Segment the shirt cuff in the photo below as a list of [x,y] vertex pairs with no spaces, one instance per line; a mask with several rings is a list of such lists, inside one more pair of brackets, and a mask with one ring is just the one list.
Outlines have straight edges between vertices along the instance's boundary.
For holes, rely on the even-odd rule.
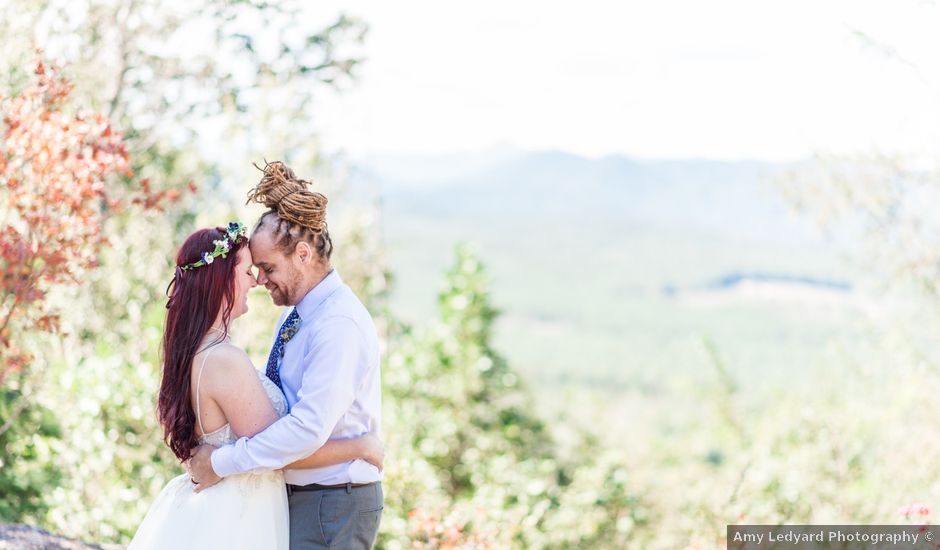
[[210,462],[213,469],[218,476],[223,478],[238,473],[234,460],[233,454],[235,449],[233,445],[226,445],[214,450],[210,456]]

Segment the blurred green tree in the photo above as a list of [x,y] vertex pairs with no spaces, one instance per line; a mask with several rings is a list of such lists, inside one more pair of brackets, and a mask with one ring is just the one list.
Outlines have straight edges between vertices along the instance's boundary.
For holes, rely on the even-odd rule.
[[622,547],[628,540],[641,541],[649,513],[648,506],[629,483],[615,453],[605,452],[596,440],[583,435],[570,456],[565,456],[549,428],[535,415],[532,397],[505,360],[491,347],[492,331],[497,312],[491,303],[483,263],[465,246],[458,246],[455,263],[448,273],[438,299],[440,318],[419,331],[399,325],[390,341],[390,354],[383,371],[386,399],[385,426],[393,459],[386,477],[396,490],[388,495],[380,542],[384,548],[413,544],[419,548],[491,547],[563,548],[572,547]]
[[[62,65],[73,86],[72,102],[104,113],[123,136],[127,170],[136,176],[109,179],[106,191],[123,198],[142,185],[154,196],[177,195],[177,206],[158,213],[146,200],[136,209],[118,210],[103,202],[99,231],[109,242],[91,255],[97,268],[83,273],[80,285],[58,288],[45,297],[47,305],[60,311],[57,337],[38,354],[45,365],[44,384],[36,386],[9,437],[24,436],[48,410],[61,437],[41,442],[48,452],[33,452],[34,437],[10,442],[5,463],[18,465],[17,484],[40,478],[28,472],[55,472],[57,482],[44,485],[41,498],[3,518],[35,522],[61,533],[101,541],[127,540],[155,493],[178,467],[163,447],[153,411],[159,362],[157,351],[164,309],[161,293],[169,276],[173,248],[193,227],[228,221],[241,201],[238,185],[225,184],[225,177],[244,178],[251,161],[270,151],[312,165],[320,162],[312,108],[314,94],[324,86],[340,87],[350,82],[359,59],[354,51],[367,29],[362,22],[342,15],[319,26],[301,13],[303,2],[178,2],[94,0],[36,2],[15,0],[0,5],[5,24],[0,31],[0,95],[15,96],[30,86],[30,68],[22,64],[39,50]],[[9,205],[0,205],[0,219],[9,220]],[[0,408],[6,421],[17,408]]]
[[17,519],[22,515],[34,518],[47,504],[40,490],[59,479],[59,467],[48,453],[60,431],[52,411],[35,400],[51,357],[47,353],[60,326],[60,318],[67,311],[53,296],[80,287],[80,280],[97,265],[98,254],[109,242],[102,229],[108,212],[134,212],[160,208],[163,201],[175,195],[151,193],[147,186],[122,195],[110,192],[117,177],[131,178],[121,134],[114,132],[105,116],[76,109],[71,101],[71,84],[41,62],[35,65],[35,80],[18,95],[0,99],[0,198],[4,204],[0,234],[0,408],[0,462],[11,465],[0,479],[0,491],[5,497],[0,519]]

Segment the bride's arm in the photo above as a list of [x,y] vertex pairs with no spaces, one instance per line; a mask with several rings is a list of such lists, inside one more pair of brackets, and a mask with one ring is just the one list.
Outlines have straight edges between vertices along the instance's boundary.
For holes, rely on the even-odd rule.
[[316,468],[338,464],[357,459],[363,459],[382,470],[384,459],[384,446],[379,438],[371,434],[366,434],[357,438],[341,440],[330,440],[311,455],[307,457],[287,465],[284,469],[303,469]]

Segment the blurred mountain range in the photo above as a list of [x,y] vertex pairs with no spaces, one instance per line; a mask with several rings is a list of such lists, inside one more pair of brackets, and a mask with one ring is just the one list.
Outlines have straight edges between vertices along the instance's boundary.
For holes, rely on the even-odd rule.
[[[587,158],[563,152],[531,152],[501,148],[478,152],[433,156],[386,155],[366,159],[352,172],[351,189],[377,191],[388,261],[395,278],[392,305],[403,318],[417,320],[433,313],[435,291],[459,241],[471,242],[491,273],[495,301],[503,310],[496,341],[520,370],[540,383],[566,386],[573,381],[606,390],[624,385],[650,388],[664,383],[657,373],[690,374],[701,366],[702,357],[696,338],[703,335],[716,342],[734,368],[785,371],[794,364],[808,364],[826,338],[852,331],[854,271],[847,265],[839,239],[822,234],[811,220],[791,212],[774,183],[788,166],[747,161],[643,160],[620,156]],[[806,311],[820,308],[808,323]]]
[[507,147],[478,152],[431,156],[386,155],[373,157],[363,162],[354,180],[376,184],[382,191],[383,206],[389,215],[421,215],[454,222],[496,223],[561,222],[573,230],[583,223],[619,222],[710,233],[717,237],[796,243],[821,243],[825,241],[813,224],[790,213],[774,187],[773,180],[786,166],[750,161],[727,162],[704,160],[639,160],[624,156],[589,158],[558,151],[528,152]]

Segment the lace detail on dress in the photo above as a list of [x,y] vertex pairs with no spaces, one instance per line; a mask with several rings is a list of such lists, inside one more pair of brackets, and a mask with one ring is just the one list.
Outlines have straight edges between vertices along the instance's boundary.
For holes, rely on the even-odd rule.
[[287,414],[289,407],[285,396],[282,390],[268,378],[264,372],[258,370],[257,373],[261,380],[268,397],[271,401],[275,411],[280,418]]
[[[279,417],[286,415],[288,408],[286,398],[282,392],[265,374],[260,371],[256,371],[261,381],[267,395]],[[235,442],[238,439],[231,428],[230,424],[227,423],[218,429],[206,434],[199,439],[199,445],[208,444],[217,447]]]

